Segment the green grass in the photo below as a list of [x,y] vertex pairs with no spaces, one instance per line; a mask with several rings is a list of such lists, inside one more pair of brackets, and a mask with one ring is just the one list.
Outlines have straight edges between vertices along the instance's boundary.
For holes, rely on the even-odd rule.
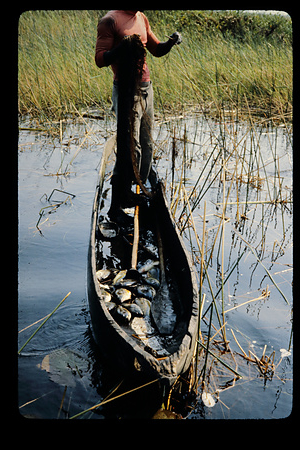
[[[256,114],[267,118],[274,117],[280,121],[291,119],[292,105],[292,23],[289,17],[259,15],[236,12],[150,10],[145,12],[154,31],[161,41],[167,40],[166,36],[176,30],[182,32],[183,42],[165,57],[155,58],[148,53],[147,58],[155,91],[155,110],[184,110],[189,106],[195,106],[214,115],[219,115],[230,109],[238,118],[250,108],[252,115]],[[112,74],[110,68],[99,69],[95,64],[94,57],[98,20],[107,11],[50,11],[28,11],[22,14],[19,20],[19,110],[21,114],[29,113],[44,119],[59,119],[79,108],[96,105],[105,111],[109,108],[112,88]]]

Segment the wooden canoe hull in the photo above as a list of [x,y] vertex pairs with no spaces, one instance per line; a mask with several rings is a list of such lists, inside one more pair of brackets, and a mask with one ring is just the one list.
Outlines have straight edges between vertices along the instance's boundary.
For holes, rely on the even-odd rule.
[[113,149],[113,138],[105,145],[99,172],[99,178],[92,211],[87,269],[87,288],[93,335],[96,342],[102,351],[120,371],[128,373],[139,373],[154,379],[158,378],[171,385],[179,375],[183,373],[189,368],[194,354],[198,330],[198,289],[193,265],[187,252],[177,227],[171,216],[161,184],[158,185],[157,193],[152,201],[151,207],[156,215],[164,247],[172,264],[172,270],[177,282],[180,299],[182,303],[184,312],[178,329],[176,350],[168,356],[163,358],[157,358],[143,349],[136,340],[125,332],[122,327],[113,318],[100,298],[101,294],[96,275],[96,232],[99,204],[101,200],[106,164]]

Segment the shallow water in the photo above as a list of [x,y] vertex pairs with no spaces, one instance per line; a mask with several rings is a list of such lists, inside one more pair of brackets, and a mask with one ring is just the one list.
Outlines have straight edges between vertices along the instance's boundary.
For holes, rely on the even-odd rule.
[[[117,373],[111,373],[93,341],[86,292],[86,267],[90,220],[100,158],[105,140],[116,129],[113,121],[100,121],[89,119],[82,123],[63,123],[62,139],[41,132],[21,130],[19,137],[19,276],[18,331],[49,314],[65,295],[71,290],[70,296],[23,350],[18,358],[19,374],[19,405],[21,414],[28,417],[51,418],[67,418],[102,401],[121,380]],[[223,268],[225,277],[241,257],[224,287],[225,310],[261,296],[262,290],[269,288],[270,296],[232,310],[226,314],[226,334],[235,359],[235,364],[229,354],[222,356],[242,374],[243,378],[232,382],[232,374],[212,363],[211,378],[207,389],[215,396],[219,391],[219,401],[211,408],[205,407],[200,399],[190,410],[188,418],[279,418],[289,416],[292,406],[292,355],[286,356],[280,361],[280,349],[288,349],[291,335],[292,273],[292,204],[239,204],[239,213],[246,216],[236,225],[237,205],[228,205],[225,214],[230,220],[225,225]],[[236,148],[245,150],[244,166],[252,169],[259,165],[259,177],[250,183],[233,183],[228,198],[228,202],[257,201],[290,198],[292,178],[291,130],[258,128],[249,131],[247,124],[219,124],[200,116],[175,120],[156,126],[154,133],[158,174],[167,180],[167,191],[170,202],[176,198],[175,190],[184,169],[186,191],[190,192],[214,147],[216,157],[221,146],[229,153]],[[204,203],[206,199],[206,251],[210,251],[215,239],[222,208],[223,190],[220,175],[216,177],[194,211],[193,216],[198,235],[202,241]],[[82,416],[96,418],[119,417],[147,417],[147,403],[133,407],[130,393],[127,403],[115,401],[114,408],[99,407],[98,413]],[[236,353],[241,352],[233,338],[231,329],[244,350],[253,352],[260,358],[266,345],[266,356],[275,350],[275,373],[271,378],[262,377],[255,365],[247,362]],[[222,247],[218,234],[208,271],[213,291],[217,291],[221,285]],[[212,157],[202,175],[197,191],[190,201],[192,206],[202,185],[204,192],[221,166],[217,162],[211,171]],[[199,253],[195,237],[190,228],[185,229],[183,236],[199,273]],[[261,264],[244,244],[239,234],[253,247],[283,294],[274,285]],[[236,167],[235,158],[227,162],[226,195]],[[39,324],[18,333],[19,349]],[[175,129],[174,189],[172,198],[172,143]],[[207,279],[203,285],[207,307],[212,302]],[[183,207],[183,201],[179,197],[175,214],[178,221]],[[20,123],[21,128],[34,127],[28,119]],[[51,201],[46,201],[54,188],[67,193],[54,192]],[[40,217],[41,209],[49,206],[44,212]],[[215,316],[212,323],[218,328]],[[221,305],[220,295],[216,301]],[[203,323],[203,334],[207,331]],[[187,218],[183,215],[182,225]]]

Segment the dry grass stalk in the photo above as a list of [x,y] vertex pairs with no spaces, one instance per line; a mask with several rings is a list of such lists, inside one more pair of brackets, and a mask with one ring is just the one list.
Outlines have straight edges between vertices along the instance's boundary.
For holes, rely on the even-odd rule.
[[[276,368],[274,363],[275,355],[275,351],[274,351],[269,355],[271,356],[265,356],[267,345],[264,346],[262,357],[259,359],[253,352],[249,350],[249,355],[247,355],[238,341],[232,329],[231,330],[231,331],[235,341],[242,352],[240,355],[248,361],[253,363],[256,364],[260,372],[264,377],[264,378],[271,379],[273,376]],[[252,359],[251,357],[250,355],[252,355]]]
[[262,291],[262,295],[254,299],[249,300],[243,303],[226,310],[227,311],[224,311],[225,314],[240,307],[259,300],[268,298],[270,295],[270,290],[269,292],[268,287],[267,285],[267,289]]
[[[111,398],[106,397],[106,399],[99,403],[69,418],[71,419],[75,419],[88,412],[98,408],[103,405],[122,397],[136,391],[145,387],[158,381],[160,379],[156,379],[128,391]],[[121,384],[123,380],[121,382],[113,392],[115,392]],[[112,393],[108,394],[111,395],[111,394]]]
[[25,347],[31,340],[42,327],[50,318],[57,310],[62,304],[69,296],[71,293],[70,291],[54,309],[46,318],[42,323],[29,338],[21,347],[18,351],[18,355],[20,355],[21,352]]

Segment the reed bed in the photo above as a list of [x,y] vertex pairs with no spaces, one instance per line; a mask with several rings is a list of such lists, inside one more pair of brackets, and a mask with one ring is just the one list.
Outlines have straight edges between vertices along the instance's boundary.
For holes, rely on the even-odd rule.
[[[188,11],[145,11],[156,34],[163,41],[175,28],[183,34],[183,42],[164,58],[147,57],[155,91],[156,111],[161,113],[186,110],[188,105],[212,116],[231,115],[239,119],[247,114],[249,106],[253,118],[257,116],[280,123],[291,120],[292,110],[292,30],[290,17],[264,16],[240,12]],[[78,109],[95,106],[105,113],[109,110],[111,103],[112,77],[110,68],[98,69],[94,61],[94,54],[98,19],[104,15],[107,10],[87,11],[73,11],[26,11],[19,18],[19,110],[21,114],[31,113],[42,121],[63,119],[67,115],[77,115]]]
[[[204,129],[202,116],[181,120],[170,120],[165,126],[169,139],[158,132],[160,150],[156,155],[159,169],[162,173],[166,164],[165,181],[173,216],[190,251],[199,276],[200,323],[198,344],[195,355],[193,373],[189,375],[189,394],[193,388],[197,398],[203,396],[204,404],[220,400],[220,395],[224,387],[217,387],[221,380],[227,379],[225,389],[231,388],[245,374],[245,362],[251,363],[265,382],[272,379],[282,359],[272,350],[268,356],[266,346],[261,357],[250,347],[247,354],[240,343],[239,331],[230,325],[230,314],[238,309],[269,302],[272,296],[280,299],[290,311],[292,324],[291,290],[284,289],[271,269],[290,247],[290,233],[285,225],[290,222],[293,202],[291,181],[292,165],[291,157],[292,131],[288,125],[283,127],[287,151],[278,150],[278,136],[280,128],[267,127],[262,123],[258,125],[248,107],[248,121],[243,123],[232,120],[207,121]],[[254,285],[250,295],[238,290],[240,267],[247,259],[252,261],[248,287]],[[278,240],[273,237],[274,221],[279,223]],[[257,270],[261,274],[259,287],[253,281]],[[286,346],[290,352],[292,331],[291,324],[291,334]],[[176,401],[172,403],[172,396],[169,409],[176,408]],[[250,345],[249,341],[241,334],[243,341]],[[170,163],[162,161],[165,156]]]
[[[287,264],[280,265],[280,258],[290,251],[291,243],[290,217],[292,213],[293,201],[291,181],[292,159],[292,129],[288,124],[280,128],[259,124],[253,119],[250,108],[248,120],[242,123],[234,120],[210,120],[201,115],[183,113],[182,118],[172,117],[157,124],[154,132],[155,160],[159,175],[164,178],[171,210],[195,264],[199,283],[200,321],[199,334],[194,356],[194,363],[189,373],[178,379],[164,405],[167,410],[187,416],[202,404],[209,408],[218,402],[226,412],[230,407],[224,403],[223,393],[241,383],[247,383],[259,377],[263,383],[268,383],[278,376],[283,359],[278,352],[268,346],[262,350],[253,347],[250,339],[244,336],[244,329],[232,321],[232,315],[244,308],[261,308],[268,302],[271,307],[274,299],[292,314],[292,300],[290,290],[286,288],[292,266]],[[77,144],[70,147],[65,159],[58,161],[59,169],[52,175],[57,177],[68,172],[72,162],[89,139],[96,146],[99,130],[95,131],[91,122],[80,117],[81,135],[77,137]],[[61,150],[61,144],[70,142],[70,133],[65,133],[64,122],[60,122],[61,134],[55,138],[57,152]],[[92,417],[93,412],[107,403],[107,399],[84,411],[78,417]],[[247,259],[249,266],[246,285],[241,282],[241,271]],[[131,391],[121,394],[118,388],[108,402],[117,402],[121,395],[130,395]],[[281,345],[290,351],[292,347],[292,324],[289,339]],[[56,207],[57,195],[53,192],[45,199]],[[286,152],[278,145],[284,138],[286,145]],[[107,137],[112,131],[107,128],[102,135]],[[62,192],[66,197],[73,194]],[[258,281],[254,279],[259,272]]]
[[[240,13],[221,14],[195,11],[146,11],[154,31],[162,39],[176,28],[183,34],[183,43],[165,58],[157,59],[147,55],[155,91],[157,118],[154,141],[155,151],[154,157],[160,176],[164,176],[172,212],[184,240],[191,253],[198,274],[199,290],[199,334],[192,367],[187,375],[176,382],[165,405],[166,409],[179,411],[185,416],[190,413],[200,398],[205,406],[213,406],[217,400],[227,409],[221,398],[224,391],[233,388],[241,377],[245,378],[249,363],[253,369],[250,379],[258,374],[266,383],[275,376],[283,358],[265,345],[262,354],[251,346],[251,341],[231,321],[231,314],[244,307],[249,308],[271,302],[274,297],[290,311],[291,329],[288,341],[284,344],[288,352],[292,349],[292,299],[288,272],[293,266],[285,262],[275,274],[274,267],[291,247],[291,228],[290,219],[293,209],[291,177],[292,165],[292,55],[290,19],[263,19],[249,15],[254,26]],[[65,118],[73,115],[83,120],[82,109],[93,106],[106,114],[110,106],[111,78],[110,69],[98,70],[93,61],[97,21],[106,11],[28,11],[19,18],[19,112],[34,115],[37,129],[56,134],[62,148]],[[63,159],[55,176],[65,175],[86,140],[94,136],[94,130],[87,125],[88,130],[68,165]],[[241,283],[240,267],[249,260],[248,285]],[[116,394],[114,398],[106,399],[83,413],[89,412],[120,396]],[[286,143],[287,150],[283,153],[278,147],[279,134]],[[182,409],[182,391],[191,402]],[[227,23],[234,21],[231,29]],[[259,283],[255,278],[259,271]]]

